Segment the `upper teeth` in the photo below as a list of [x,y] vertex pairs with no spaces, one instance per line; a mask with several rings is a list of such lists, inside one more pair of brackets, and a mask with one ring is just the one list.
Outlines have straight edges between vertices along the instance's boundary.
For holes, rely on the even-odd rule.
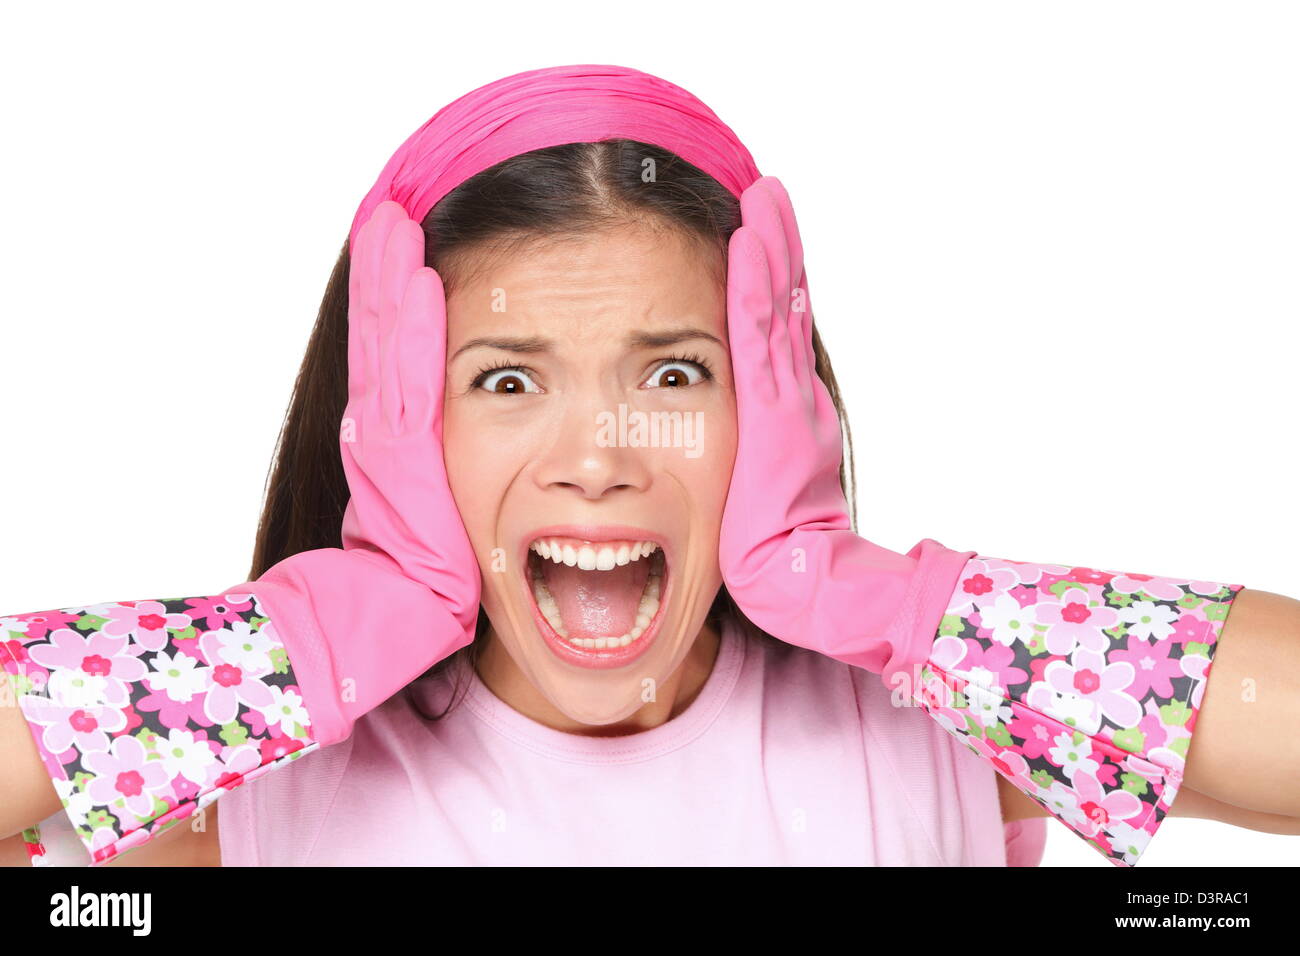
[[650,555],[659,548],[655,542],[647,541],[577,545],[557,539],[539,539],[531,544],[530,549],[545,559],[586,570],[609,570]]

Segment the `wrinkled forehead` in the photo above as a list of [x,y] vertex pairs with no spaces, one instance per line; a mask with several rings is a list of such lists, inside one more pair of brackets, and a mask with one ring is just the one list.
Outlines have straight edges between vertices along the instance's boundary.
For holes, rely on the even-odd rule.
[[634,226],[511,243],[458,257],[449,264],[448,321],[449,356],[466,340],[482,335],[549,336],[562,342],[594,344],[626,339],[629,334],[683,325],[698,326],[723,339],[725,330],[725,289],[720,250],[678,232]]

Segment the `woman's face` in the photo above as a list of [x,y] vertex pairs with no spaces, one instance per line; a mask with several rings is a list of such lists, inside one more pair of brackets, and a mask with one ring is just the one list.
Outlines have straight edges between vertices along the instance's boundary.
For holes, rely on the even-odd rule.
[[445,455],[451,489],[481,565],[483,602],[497,640],[534,691],[570,719],[585,724],[609,724],[625,719],[653,699],[687,657],[720,586],[717,539],[735,453],[736,415],[727,341],[725,288],[707,251],[674,233],[631,224],[486,257],[448,294],[448,349],[444,428]]

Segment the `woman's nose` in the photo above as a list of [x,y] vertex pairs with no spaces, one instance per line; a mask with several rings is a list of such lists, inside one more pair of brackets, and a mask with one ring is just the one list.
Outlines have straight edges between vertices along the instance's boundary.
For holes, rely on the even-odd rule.
[[567,489],[589,499],[596,499],[618,492],[648,490],[652,477],[649,454],[653,449],[642,448],[622,439],[628,429],[619,427],[620,420],[626,421],[628,408],[616,402],[589,400],[566,402],[566,407],[553,425],[553,433],[535,472],[535,480],[544,489]]

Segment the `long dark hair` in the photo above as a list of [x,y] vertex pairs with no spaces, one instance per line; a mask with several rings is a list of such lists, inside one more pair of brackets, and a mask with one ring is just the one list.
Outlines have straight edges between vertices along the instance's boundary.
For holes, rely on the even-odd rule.
[[[466,180],[437,203],[421,223],[426,237],[426,264],[438,271],[448,295],[482,259],[484,251],[505,252],[514,244],[633,222],[674,230],[701,245],[720,280],[725,281],[726,252],[730,236],[741,223],[739,200],[711,176],[665,149],[637,141],[618,139],[547,147],[511,157]],[[346,402],[349,249],[345,242],[328,282],[285,417],[269,477],[248,580],[254,580],[279,561],[302,551],[340,546],[342,520],[349,493],[339,455],[338,430]],[[830,361],[814,326],[815,367],[835,405],[848,446],[839,474],[856,526],[855,481],[849,426]],[[751,639],[770,639],[738,609],[723,586],[707,617],[716,626],[730,616]],[[460,655],[474,667],[489,623],[481,607],[474,642],[430,670],[436,673]]]

